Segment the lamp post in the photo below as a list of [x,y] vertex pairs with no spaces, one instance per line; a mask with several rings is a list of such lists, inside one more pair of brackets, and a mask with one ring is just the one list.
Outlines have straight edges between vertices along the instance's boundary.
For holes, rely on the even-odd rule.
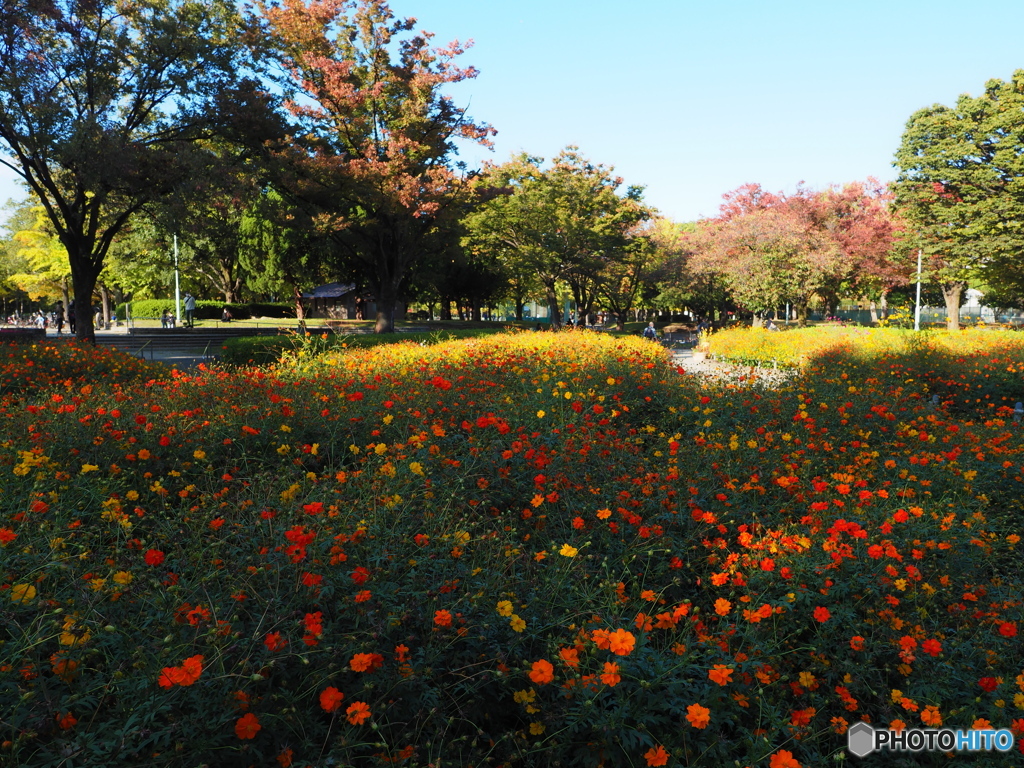
[[179,277],[178,262],[178,251],[177,236],[174,235],[173,243],[174,245],[174,259],[175,281],[175,327],[179,326],[181,322],[181,303]]
[[921,281],[922,259],[922,251],[920,248],[918,252],[917,271],[916,302],[915,309],[915,331],[920,331],[921,300]]

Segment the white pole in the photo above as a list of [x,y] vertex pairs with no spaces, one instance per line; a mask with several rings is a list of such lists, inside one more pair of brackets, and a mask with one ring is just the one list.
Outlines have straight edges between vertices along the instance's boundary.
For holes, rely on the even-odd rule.
[[920,248],[918,252],[917,271],[916,304],[915,309],[915,331],[920,331],[921,300],[921,281],[922,259],[922,251]]
[[181,302],[179,278],[178,263],[178,251],[177,236],[174,234],[174,257],[175,279],[175,327],[181,327]]

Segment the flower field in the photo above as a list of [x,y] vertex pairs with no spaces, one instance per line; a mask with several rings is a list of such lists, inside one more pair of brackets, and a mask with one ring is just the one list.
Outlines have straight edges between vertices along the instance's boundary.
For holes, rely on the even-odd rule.
[[[712,384],[675,371],[661,347],[639,339],[579,333],[523,334],[422,346],[410,343],[302,357],[275,368],[170,373],[66,345],[47,353],[46,374],[5,390],[0,412],[0,765],[37,766],[534,766],[823,766],[844,756],[847,727],[860,720],[891,727],[1007,728],[1024,737],[1024,608],[1020,589],[1024,440],[1011,402],[1024,381],[1023,348],[999,334],[787,349],[804,367],[785,388]],[[971,757],[879,755],[859,761],[865,765],[959,765]],[[40,352],[3,348],[11,377]],[[987,765],[1020,765],[1024,755],[986,754]],[[799,334],[774,335],[797,346]]]

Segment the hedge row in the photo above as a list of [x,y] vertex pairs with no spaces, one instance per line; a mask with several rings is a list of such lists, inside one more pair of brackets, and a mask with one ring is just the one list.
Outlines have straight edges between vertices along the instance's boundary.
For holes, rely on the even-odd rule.
[[[294,307],[286,303],[227,303],[218,301],[198,300],[194,316],[198,319],[220,319],[224,308],[227,307],[235,320],[244,320],[258,317],[283,318],[294,316]],[[147,299],[130,302],[131,316],[137,319],[159,319],[165,311],[175,314],[175,303],[173,299]],[[116,308],[117,318],[123,321],[126,317],[126,303],[121,303]]]

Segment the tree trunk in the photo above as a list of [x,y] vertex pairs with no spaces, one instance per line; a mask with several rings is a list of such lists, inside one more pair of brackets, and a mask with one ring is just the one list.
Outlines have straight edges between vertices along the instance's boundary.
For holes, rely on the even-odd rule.
[[302,291],[295,285],[292,286],[293,299],[295,310],[297,320],[298,319],[300,328],[304,329],[306,316],[305,312],[305,308],[302,302]]
[[944,284],[942,289],[946,307],[946,328],[950,331],[956,331],[960,330],[960,303],[962,291],[967,285],[962,282],[958,281]]
[[447,297],[443,297],[441,301],[440,320],[443,321],[452,321],[451,304],[451,300]]
[[472,313],[472,320],[476,322],[482,321],[480,304],[478,299],[474,297],[471,301],[472,301],[472,305],[471,309]]
[[111,295],[105,284],[99,282],[98,287],[101,298],[102,315],[103,319],[104,327],[108,329],[111,327]]
[[556,331],[560,330],[562,323],[561,310],[555,288],[554,281],[545,284],[545,292],[549,310],[551,331]]
[[793,303],[794,309],[796,313],[797,321],[797,326],[802,328],[807,326],[809,313],[809,306],[807,300],[800,300]]
[[395,309],[397,303],[398,281],[382,281],[376,297],[376,304],[377,312],[374,332],[378,334],[391,333],[395,331],[394,321]]
[[69,264],[71,268],[75,302],[76,324],[76,339],[82,342],[95,345],[95,333],[93,313],[93,295],[100,270],[94,268],[88,259],[72,252],[69,247]]
[[627,317],[625,313],[617,313],[615,317],[616,325],[616,329],[621,332],[625,332],[626,317]]

